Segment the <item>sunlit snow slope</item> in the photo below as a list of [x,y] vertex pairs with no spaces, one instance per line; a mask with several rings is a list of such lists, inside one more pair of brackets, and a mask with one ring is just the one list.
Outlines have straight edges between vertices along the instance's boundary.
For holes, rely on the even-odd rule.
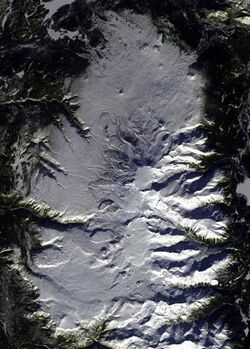
[[224,201],[219,186],[223,174],[218,171],[197,172],[194,165],[202,155],[213,152],[205,147],[205,137],[197,127],[200,123],[202,100],[202,80],[191,67],[196,57],[186,55],[171,43],[163,42],[149,17],[125,12],[120,15],[108,12],[106,22],[98,20],[107,43],[101,57],[96,56],[84,76],[74,82],[70,92],[79,96],[80,107],[78,114],[91,130],[86,140],[64,119],[64,132],[51,126],[37,133],[37,139],[49,135],[50,150],[45,156],[49,167],[56,163],[55,178],[37,173],[33,176],[30,192],[30,197],[61,213],[59,222],[40,224],[40,236],[44,249],[35,256],[33,279],[38,286],[43,307],[62,329],[76,328],[82,321],[88,323],[97,319],[107,320],[107,332],[103,334],[102,343],[113,348],[167,348],[171,349],[232,348],[232,343],[229,339],[230,319],[222,319],[219,313],[210,316],[211,311],[218,308],[225,300],[219,287],[220,277],[232,260],[232,252],[222,245],[227,239],[226,229],[227,217],[210,204],[215,201]]

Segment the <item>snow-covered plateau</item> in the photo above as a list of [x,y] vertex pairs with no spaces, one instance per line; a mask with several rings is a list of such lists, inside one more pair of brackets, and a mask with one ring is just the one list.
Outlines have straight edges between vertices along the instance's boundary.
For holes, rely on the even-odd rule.
[[[220,277],[233,261],[231,250],[222,245],[229,238],[226,229],[228,218],[211,203],[224,200],[220,186],[222,172],[216,168],[206,172],[197,171],[196,166],[201,156],[214,153],[205,144],[205,136],[199,129],[203,96],[203,79],[192,66],[196,57],[183,52],[174,44],[164,40],[148,15],[136,14],[126,10],[118,14],[108,10],[106,20],[96,19],[107,43],[100,56],[96,55],[83,76],[74,80],[69,94],[77,97],[80,107],[76,113],[89,129],[88,137],[84,139],[62,115],[63,130],[51,125],[38,130],[34,135],[34,142],[47,138],[50,149],[42,155],[50,166],[54,163],[53,176],[45,176],[38,171],[32,175],[29,198],[59,213],[60,221],[41,222],[38,234],[44,248],[34,256],[32,279],[39,289],[42,308],[49,313],[60,331],[68,331],[103,320],[107,324],[100,343],[108,347],[118,349],[200,349],[204,348],[231,349],[232,345],[229,337],[230,325],[219,315],[210,315],[213,304],[223,304],[223,292],[219,290]],[[55,1],[46,5],[51,12],[56,5]],[[21,181],[18,185],[20,191],[24,190]]]
[[232,349],[248,349],[250,342],[250,126],[249,69],[250,15],[249,0],[9,0],[0,2],[0,279],[0,349]]

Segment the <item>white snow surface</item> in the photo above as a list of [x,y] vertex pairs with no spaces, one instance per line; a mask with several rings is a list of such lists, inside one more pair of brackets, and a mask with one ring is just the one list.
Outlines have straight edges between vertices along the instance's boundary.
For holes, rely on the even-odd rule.
[[[195,128],[200,121],[203,81],[191,67],[196,57],[182,53],[174,44],[162,41],[162,37],[147,16],[124,12],[121,16],[108,11],[108,22],[98,22],[107,41],[101,57],[95,58],[84,76],[76,80],[72,87],[72,95],[78,94],[80,103],[79,115],[90,128],[90,137],[85,139],[64,119],[64,133],[52,126],[40,132],[48,135],[52,154],[64,170],[56,172],[56,179],[37,173],[32,182],[30,195],[35,199],[65,212],[65,216],[94,214],[89,224],[61,226],[48,223],[40,226],[40,238],[44,247],[43,251],[35,256],[35,268],[40,277],[33,276],[34,283],[38,286],[43,307],[60,328],[70,329],[98,318],[107,319],[111,335],[102,339],[102,343],[118,349],[161,348],[178,349],[231,348],[226,331],[219,319],[208,328],[205,318],[196,323],[189,319],[200,309],[218,296],[218,292],[212,287],[218,284],[218,274],[231,262],[231,254],[215,244],[209,245],[209,238],[222,243],[226,238],[225,227],[228,219],[219,211],[204,205],[211,199],[223,199],[218,185],[221,178],[220,171],[213,171],[203,174],[196,172],[192,166],[199,156],[211,151],[204,146],[204,135]],[[50,11],[55,10],[55,2],[45,4]]]
[[46,2],[42,2],[43,5],[48,12],[45,17],[44,20],[45,21],[47,19],[52,17],[54,13],[55,13],[63,6],[72,4],[75,0],[54,0],[52,1]]
[[250,200],[250,179],[248,178],[242,183],[238,184],[237,189],[237,193],[244,195],[247,199],[247,203],[249,206]]

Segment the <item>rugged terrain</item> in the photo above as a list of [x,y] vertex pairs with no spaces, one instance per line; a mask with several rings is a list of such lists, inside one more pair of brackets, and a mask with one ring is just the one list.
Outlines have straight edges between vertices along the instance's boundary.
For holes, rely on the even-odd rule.
[[214,0],[180,1],[86,1],[82,0],[20,1],[1,2],[2,13],[0,69],[1,147],[0,306],[1,344],[2,348],[160,348],[164,349],[243,348],[247,344],[249,313],[249,210],[245,196],[250,169],[249,154],[249,33],[250,17],[246,3]]

